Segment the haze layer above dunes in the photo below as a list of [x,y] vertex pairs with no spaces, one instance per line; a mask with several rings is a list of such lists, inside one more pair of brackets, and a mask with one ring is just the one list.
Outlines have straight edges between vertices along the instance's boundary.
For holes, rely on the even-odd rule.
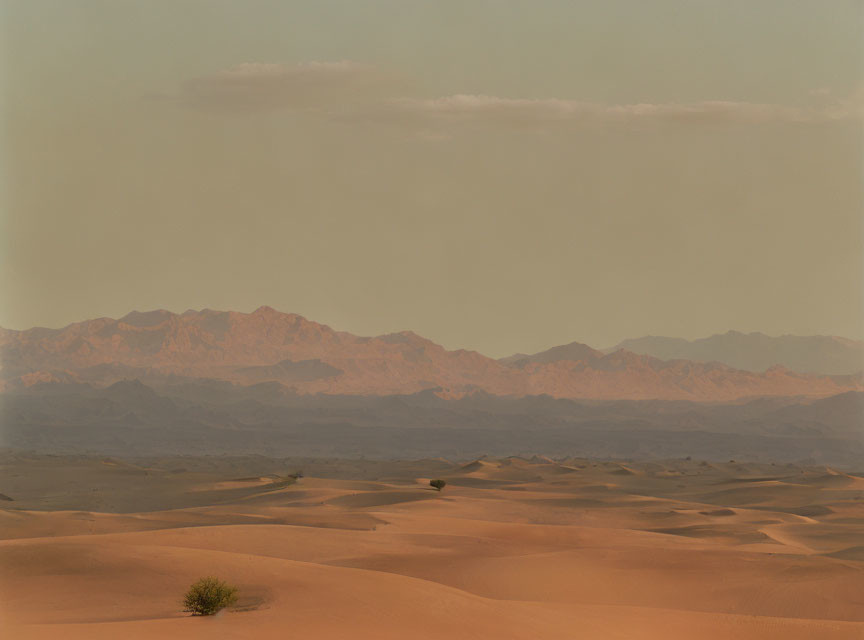
[[573,400],[539,396],[514,397],[475,392],[459,397],[443,397],[433,389],[413,394],[385,396],[295,394],[274,381],[242,387],[223,381],[190,381],[149,386],[139,381],[121,381],[104,388],[66,384],[41,384],[3,394],[2,440],[7,446],[53,453],[97,452],[109,455],[164,452],[210,454],[245,453],[389,458],[529,454],[657,458],[694,455],[714,460],[813,461],[852,467],[864,458],[861,418],[864,413],[864,392],[849,392],[826,398],[764,398],[724,404],[666,400]]

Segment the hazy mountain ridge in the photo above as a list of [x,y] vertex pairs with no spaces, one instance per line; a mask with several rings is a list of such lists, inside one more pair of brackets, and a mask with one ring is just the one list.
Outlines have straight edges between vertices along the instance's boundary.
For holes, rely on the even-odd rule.
[[497,396],[479,391],[456,398],[441,397],[435,389],[404,395],[383,396],[295,394],[275,382],[242,387],[223,381],[199,381],[153,387],[137,381],[122,381],[101,389],[87,385],[39,384],[3,395],[3,444],[12,447],[56,452],[85,451],[111,453],[170,451],[220,454],[248,452],[289,454],[397,457],[409,453],[420,455],[472,455],[484,452],[656,457],[697,455],[713,459],[814,460],[851,465],[860,462],[864,449],[860,427],[864,404],[864,392],[850,392],[823,399],[775,397],[736,403],[717,404],[677,400],[575,400],[538,396]]
[[410,331],[371,337],[361,337],[263,306],[251,314],[206,310],[175,314],[167,311],[133,312],[119,319],[102,318],[73,324],[61,329],[2,330],[0,337],[3,389],[14,390],[41,383],[109,385],[123,379],[137,379],[152,384],[175,384],[196,379],[220,380],[243,386],[275,381],[295,393],[386,396],[436,389],[438,394],[455,398],[479,390],[499,396],[527,396],[543,394],[559,398],[636,399],[656,398],[707,401],[728,401],[755,396],[826,396],[862,388],[861,378],[806,375],[775,366],[763,372],[741,371],[719,363],[660,359],[623,350],[607,354],[575,342],[532,356],[495,360],[469,350],[450,351]]
[[855,374],[864,370],[864,343],[836,336],[803,336],[785,335],[775,337],[756,332],[752,333],[729,332],[691,341],[679,338],[652,336],[626,340],[604,351],[608,353],[622,349],[663,359],[683,359],[705,362],[712,361],[721,362],[735,368],[753,371],[763,371],[774,365],[780,365],[799,372],[832,375]]

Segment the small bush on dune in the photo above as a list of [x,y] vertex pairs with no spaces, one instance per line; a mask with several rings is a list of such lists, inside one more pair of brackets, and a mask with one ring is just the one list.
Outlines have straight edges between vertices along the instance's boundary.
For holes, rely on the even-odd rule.
[[184,610],[197,615],[212,615],[235,602],[237,598],[237,588],[214,577],[206,577],[199,580],[190,587],[184,598]]
[[438,491],[442,490],[446,484],[446,481],[442,479],[432,479],[429,484]]

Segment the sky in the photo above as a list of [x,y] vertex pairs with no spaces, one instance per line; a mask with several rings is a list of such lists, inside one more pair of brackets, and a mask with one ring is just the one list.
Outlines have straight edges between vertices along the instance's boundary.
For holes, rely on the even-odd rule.
[[643,334],[695,338],[729,330],[864,337],[863,216],[864,3],[859,0],[607,0],[593,3],[570,0],[0,0],[2,28],[0,326],[20,330],[156,308],[253,310],[264,304],[364,336],[410,329],[450,348],[468,348],[497,357],[579,340],[600,349]]

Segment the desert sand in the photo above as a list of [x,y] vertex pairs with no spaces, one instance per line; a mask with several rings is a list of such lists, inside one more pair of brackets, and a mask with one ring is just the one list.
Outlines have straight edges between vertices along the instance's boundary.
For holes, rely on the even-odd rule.
[[[2,459],[0,515],[0,634],[7,638],[304,638],[643,639],[864,639],[864,477],[824,467],[677,460],[647,463],[569,459],[485,459],[464,463],[436,460],[392,462],[247,458],[106,459],[5,453]],[[204,575],[215,575],[240,587],[237,606],[208,619],[183,613],[180,602],[187,586]],[[429,479],[441,477],[449,483],[440,494],[428,486]],[[302,469],[304,476],[293,482],[288,474]]]

